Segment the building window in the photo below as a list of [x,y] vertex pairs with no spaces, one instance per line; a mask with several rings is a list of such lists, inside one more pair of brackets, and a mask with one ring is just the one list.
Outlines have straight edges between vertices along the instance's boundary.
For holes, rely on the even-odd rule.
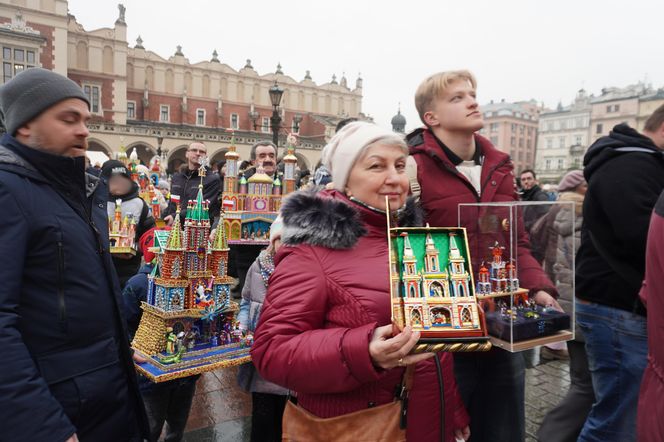
[[136,106],[134,101],[128,101],[127,104],[127,119],[135,119],[135,106]]
[[231,129],[236,130],[240,129],[239,128],[239,115],[235,113],[232,113],[230,117],[230,125]]
[[548,122],[546,126],[546,130],[548,131],[552,131],[553,129],[553,124],[552,122]]
[[96,114],[101,113],[100,100],[100,86],[96,85],[88,84],[83,84],[83,89],[90,103],[90,109],[91,113]]
[[564,148],[565,147],[566,139],[565,137],[559,137],[559,146],[560,148]]
[[160,105],[160,122],[170,122],[170,107],[167,105]]
[[205,126],[206,122],[206,113],[204,109],[197,109],[196,114],[196,125],[201,126]]
[[513,136],[512,135],[510,142],[510,147],[516,147],[516,138]]
[[269,133],[270,131],[270,122],[269,117],[262,117],[261,132],[265,133]]
[[34,67],[38,64],[36,63],[37,51],[34,49],[19,48],[3,46],[2,51],[3,75],[3,83],[7,82],[18,73],[25,69]]
[[567,125],[565,120],[561,120],[559,123],[560,127],[560,130],[565,130],[567,127]]
[[546,148],[550,149],[553,148],[553,138],[547,138],[546,141]]
[[491,123],[490,126],[490,130],[491,132],[495,132],[498,131],[499,125],[498,123]]
[[511,130],[512,132],[516,132],[516,127],[518,126],[514,123],[512,123],[511,126]]
[[551,161],[550,159],[546,159],[545,162],[545,170],[550,170],[551,168]]
[[525,126],[523,125],[519,125],[519,132],[520,134],[524,134],[525,128]]
[[596,125],[596,134],[601,134],[603,131],[603,125],[600,123]]
[[520,148],[524,147],[524,140],[523,138],[519,138],[518,144]]
[[558,160],[558,169],[561,170],[564,168],[564,159],[560,158]]
[[578,135],[575,138],[575,145],[581,145],[582,143],[582,136]]
[[294,120],[293,119],[291,126],[291,132],[295,134],[297,134],[299,133],[300,125],[299,123]]

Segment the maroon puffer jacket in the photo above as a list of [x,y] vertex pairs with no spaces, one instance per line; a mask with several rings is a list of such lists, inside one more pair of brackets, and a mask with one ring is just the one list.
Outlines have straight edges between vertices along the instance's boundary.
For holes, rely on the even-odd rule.
[[[297,193],[287,199],[281,209],[284,220],[282,240],[285,245],[276,256],[276,268],[269,282],[269,287],[251,353],[255,366],[264,378],[297,392],[299,404],[307,410],[320,417],[333,417],[393,401],[396,386],[400,383],[404,369],[378,370],[373,366],[368,350],[369,342],[375,328],[390,323],[389,267],[385,216],[354,203],[337,191],[326,191],[317,195]],[[417,364],[409,401],[407,437],[413,441],[440,441],[441,401],[444,397],[445,441],[454,441],[453,429],[466,427],[469,421],[454,382],[452,360],[449,354],[440,354],[444,394],[441,398],[436,368],[433,358]],[[400,219],[400,225],[415,225],[419,222],[413,204],[409,204]]]
[[646,270],[645,279],[640,294],[642,301],[647,306],[648,362],[642,379],[638,406],[637,429],[638,440],[644,442],[660,442],[664,441],[664,385],[664,349],[661,343],[664,335],[664,281],[662,277],[664,270],[664,192],[659,198],[652,215],[648,234],[646,258]]
[[[481,195],[477,193],[466,177],[460,173],[443,152],[429,129],[419,129],[408,136],[410,151],[418,166],[417,176],[421,187],[421,203],[426,213],[425,219],[430,225],[438,227],[457,226],[459,221],[458,205],[462,203],[509,202],[518,201],[514,181],[513,166],[509,155],[496,149],[487,138],[476,135],[475,140],[482,152]],[[476,272],[481,262],[490,259],[489,247],[497,240],[508,250],[509,233],[501,228],[502,220],[509,219],[509,209],[492,207],[485,211],[467,208],[462,211],[461,225],[467,228],[472,262]],[[523,287],[530,289],[532,294],[538,290],[545,290],[553,295],[557,293],[554,286],[530,252],[530,244],[519,211],[517,227],[519,231],[517,249],[518,276]],[[496,235],[482,235],[482,240],[475,239],[479,229],[501,232]]]

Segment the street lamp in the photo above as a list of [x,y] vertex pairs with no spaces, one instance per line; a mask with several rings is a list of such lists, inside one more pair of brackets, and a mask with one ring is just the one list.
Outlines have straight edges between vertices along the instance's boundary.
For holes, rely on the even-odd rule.
[[161,161],[162,157],[162,149],[163,137],[158,135],[157,140],[158,145],[157,150],[157,154]]
[[276,80],[274,84],[269,90],[270,100],[272,104],[273,108],[273,112],[270,120],[273,134],[273,142],[278,149],[278,137],[281,123],[282,119],[279,113],[279,107],[280,103],[284,90],[278,86]]
[[253,104],[252,107],[248,114],[249,117],[252,122],[253,126],[253,130],[256,131],[257,125],[257,121],[259,117],[259,113],[253,109]]
[[299,133],[300,127],[300,123],[302,122],[303,118],[301,114],[296,114],[293,118],[293,126],[292,131],[295,133]]

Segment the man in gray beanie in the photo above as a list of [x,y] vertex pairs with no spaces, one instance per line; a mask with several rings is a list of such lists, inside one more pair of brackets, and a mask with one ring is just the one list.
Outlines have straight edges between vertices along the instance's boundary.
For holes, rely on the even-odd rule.
[[145,419],[120,308],[121,299],[117,279],[110,257],[106,209],[106,183],[84,172],[88,131],[86,124],[90,117],[88,98],[77,84],[65,77],[45,69],[33,68],[20,73],[0,88],[0,119],[7,131],[0,141],[0,258],[0,357],[5,365],[0,373],[0,420],[3,424],[3,437],[8,440],[55,441],[97,440],[132,441],[142,440]]

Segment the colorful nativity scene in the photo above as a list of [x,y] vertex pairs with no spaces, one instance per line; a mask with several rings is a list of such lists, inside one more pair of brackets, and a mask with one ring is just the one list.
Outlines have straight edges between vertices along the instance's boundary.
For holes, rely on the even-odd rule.
[[296,140],[294,135],[290,134],[287,139],[287,153],[282,160],[284,167],[282,178],[277,174],[273,177],[266,174],[262,167],[258,166],[255,173],[247,179],[244,175],[239,176],[239,168],[240,157],[236,150],[234,137],[231,138],[231,145],[225,155],[226,163],[226,174],[222,196],[222,206],[225,212],[225,223],[229,244],[246,245],[269,245],[269,230],[270,226],[278,214],[284,196],[296,190],[296,176],[297,158],[294,152]]
[[494,344],[505,348],[514,351],[530,348],[534,346],[572,338],[571,325],[571,318],[568,313],[560,312],[551,307],[541,307],[528,297],[529,290],[520,287],[519,282],[516,263],[514,259],[504,257],[505,249],[497,240],[493,245],[487,247],[491,257],[488,265],[483,261],[477,273],[477,295],[485,312],[488,331],[490,335],[494,337]]
[[503,259],[504,248],[496,242],[488,251],[492,255],[488,266],[483,262],[475,273],[470,257],[466,230],[462,228],[390,228],[390,266],[392,313],[393,322],[401,329],[408,326],[422,335],[414,352],[447,351],[458,352],[487,350],[493,345],[512,351],[518,351],[549,342],[569,339],[570,315],[539,306],[529,299],[527,290],[520,287],[515,261]]
[[196,201],[189,201],[183,229],[177,215],[171,231],[157,231],[154,250],[157,254],[157,264],[150,275],[147,302],[142,303],[143,315],[132,344],[137,353],[147,359],[146,363],[137,364],[138,370],[153,381],[160,382],[248,362],[252,336],[246,336],[239,330],[236,319],[239,307],[230,297],[231,278],[227,276],[229,249],[223,219],[218,223],[213,242],[209,241],[211,229],[208,213],[208,201],[204,201],[201,183]]

